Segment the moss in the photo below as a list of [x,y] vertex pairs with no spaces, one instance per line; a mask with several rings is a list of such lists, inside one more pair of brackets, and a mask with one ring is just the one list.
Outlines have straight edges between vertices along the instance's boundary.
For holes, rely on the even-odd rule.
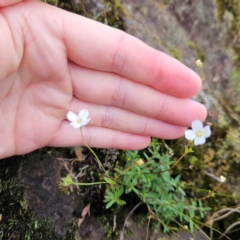
[[205,54],[204,53],[194,42],[190,41],[189,40],[188,45],[189,47],[196,51],[197,54],[199,59],[203,62],[205,61]]
[[166,4],[165,4],[164,0],[160,0],[158,5],[161,11],[162,10],[164,9]]
[[[237,92],[239,96],[240,90],[240,69],[238,68],[234,68],[230,71],[232,72],[229,72],[227,76],[230,81],[231,87],[237,91]],[[240,107],[237,103],[235,107],[236,112],[240,112]]]
[[[0,239],[10,239],[19,240],[24,239],[29,240],[33,239],[38,240],[63,240],[65,239],[56,235],[53,230],[53,224],[47,220],[42,221],[44,222],[39,223],[35,217],[35,212],[28,208],[28,204],[24,196],[23,186],[22,186],[17,173],[17,170],[21,161],[19,158],[13,157],[8,159],[2,160],[0,164],[0,192],[1,196],[0,207],[2,216],[2,220],[0,222]],[[73,239],[73,234],[68,234],[68,239]]]
[[[239,205],[240,198],[239,191],[237,184],[240,180],[238,167],[240,160],[240,138],[239,125],[229,122],[220,127],[217,123],[211,126],[212,134],[211,139],[207,139],[206,144],[197,147],[193,147],[194,152],[185,156],[183,160],[179,163],[177,167],[172,170],[176,175],[181,174],[181,178],[184,182],[185,180],[186,192],[192,199],[201,198],[208,195],[208,190],[214,189],[219,183],[203,173],[204,170],[218,177],[221,175],[225,176],[227,179],[226,183],[218,188],[215,196],[204,200],[203,205],[211,208],[211,214],[227,206],[232,206]],[[233,215],[232,215],[222,221],[219,225],[215,224],[213,227],[219,230],[225,229],[234,222],[238,221],[238,217]],[[183,147],[186,142],[185,140],[178,140],[177,143],[172,142],[175,146],[173,147],[176,158],[175,162],[183,152]]]
[[232,44],[233,44],[233,46],[235,54],[235,63],[239,68],[240,66],[240,1],[238,0],[217,0],[218,14],[218,18],[221,22],[223,19],[224,13],[227,11],[231,13],[233,17],[232,22],[231,20],[231,25],[228,32],[227,45]]
[[171,52],[172,56],[179,60],[183,59],[181,57],[181,52],[177,49],[173,47],[170,47],[169,50]]
[[159,36],[155,34],[152,35],[153,40],[162,45],[165,47],[168,47],[168,43],[159,38]]
[[127,12],[126,10],[120,2],[119,0],[102,0],[102,1],[108,9],[108,11],[104,12],[104,13],[101,18],[101,22],[102,22],[110,26],[115,27],[120,29],[125,30],[125,24],[123,18],[125,16],[127,16]]
[[127,12],[124,7],[120,2],[119,0],[103,0],[103,3],[106,3],[111,5],[111,7],[116,11],[114,12],[118,12],[118,16],[120,14],[126,16],[127,14]]
[[181,61],[182,59],[181,53],[177,48],[172,46],[167,42],[164,41],[159,38],[160,37],[154,34],[152,37],[154,41],[158,42],[158,43],[167,48],[168,48],[168,49],[170,52],[172,56]]
[[94,15],[91,9],[96,7],[93,2],[81,0],[77,3],[74,3],[68,0],[46,0],[46,2],[50,4],[78,14],[83,15],[87,17],[98,21],[110,26],[118,28],[124,30],[125,28],[125,24],[123,18],[123,17],[127,15],[127,12],[119,0],[102,0],[103,5],[103,9],[99,10],[100,11],[95,14]]
[[52,5],[57,6],[58,6],[59,2],[59,0],[43,0],[41,1],[46,2]]

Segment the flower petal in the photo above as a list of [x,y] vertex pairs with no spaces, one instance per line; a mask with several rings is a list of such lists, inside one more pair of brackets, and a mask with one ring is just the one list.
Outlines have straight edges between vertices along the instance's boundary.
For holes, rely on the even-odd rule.
[[88,118],[89,114],[89,111],[87,109],[83,109],[78,113],[78,117],[83,121],[83,120]]
[[226,180],[226,177],[225,177],[221,175],[220,178],[220,180],[223,184]]
[[80,128],[81,127],[81,123],[79,123],[75,121],[76,122],[72,122],[69,124],[75,128]]
[[210,137],[211,133],[210,126],[205,126],[203,129],[204,137],[206,138]]
[[86,118],[88,119],[83,119],[81,125],[82,126],[84,126],[88,124],[88,122],[92,119],[90,118]]
[[204,144],[206,140],[204,137],[200,137],[202,138],[196,138],[194,141],[194,145],[196,146]]
[[70,111],[69,111],[66,116],[67,116],[67,119],[71,122],[75,122],[78,118],[78,116],[74,113]]
[[185,138],[188,140],[194,140],[196,137],[195,132],[192,130],[186,130],[185,133]]
[[193,130],[195,131],[200,130],[204,129],[203,128],[203,123],[199,120],[194,120],[191,125]]

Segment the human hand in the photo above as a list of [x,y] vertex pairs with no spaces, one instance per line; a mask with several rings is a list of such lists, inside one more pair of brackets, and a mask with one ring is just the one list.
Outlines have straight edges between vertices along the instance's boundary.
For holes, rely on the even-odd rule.
[[[201,80],[195,73],[173,58],[146,45],[139,40],[121,31],[38,1],[25,1],[14,5],[0,8],[1,14],[0,27],[1,31],[0,46],[0,61],[1,65],[0,78],[0,159],[17,154],[24,154],[45,146],[74,146],[82,144],[80,132],[70,126],[65,114],[69,111],[77,113],[84,108],[89,110],[91,120],[87,126],[83,127],[83,134],[86,141],[91,147],[129,149],[140,149],[146,147],[150,141],[150,136],[168,139],[179,138],[194,119],[203,121],[207,115],[205,107],[189,98],[197,93],[201,86]],[[0,6],[6,6],[6,0],[0,0]],[[12,4],[20,0],[10,0]]]

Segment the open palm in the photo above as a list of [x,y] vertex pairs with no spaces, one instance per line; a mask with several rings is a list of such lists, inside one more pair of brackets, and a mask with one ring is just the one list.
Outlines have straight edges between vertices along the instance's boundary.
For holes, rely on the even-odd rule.
[[91,147],[111,147],[125,149],[139,149],[147,146],[151,136],[170,139],[180,137],[194,119],[204,120],[206,116],[206,111],[203,105],[188,99],[198,92],[201,86],[201,81],[196,74],[173,58],[151,48],[135,38],[123,32],[85,18],[37,1],[27,1],[10,6],[1,8],[0,21],[1,36],[0,43],[0,61],[1,65],[0,78],[0,159],[16,154],[23,154],[45,146],[72,146],[82,144],[79,131],[71,127],[66,119],[66,113],[70,110],[77,113],[84,108],[89,109],[91,120],[83,129],[84,138]]

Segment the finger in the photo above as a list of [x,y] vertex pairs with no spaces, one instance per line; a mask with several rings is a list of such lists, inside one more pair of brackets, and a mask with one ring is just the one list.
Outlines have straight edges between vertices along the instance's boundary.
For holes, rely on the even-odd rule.
[[[101,148],[114,148],[126,150],[133,150],[146,148],[150,142],[150,137],[137,135],[121,132],[111,129],[87,126],[85,126],[82,130],[84,138],[88,145],[92,147]],[[85,145],[83,141],[79,130],[73,128],[69,126],[69,122],[64,121],[56,134],[54,139],[49,143],[50,146],[61,147],[70,147],[74,146]]]
[[72,102],[69,110],[73,112],[78,113],[82,109],[88,109],[90,116],[91,120],[88,125],[90,126],[107,128],[138,135],[149,136],[166,139],[173,139],[181,137],[185,133],[186,127],[179,126],[173,125],[163,121],[148,117],[139,115],[116,107],[109,106],[105,106],[83,102],[78,100],[79,99],[74,98]]
[[70,13],[55,7],[44,4],[40,2],[36,3],[31,3],[40,6],[36,8],[42,16],[44,12],[44,23],[49,24],[48,29],[56,37],[61,39],[66,45],[67,58],[79,65],[89,68],[103,71],[114,72],[125,77],[143,84],[148,85],[161,91],[172,95],[185,98],[195,95],[199,90],[201,86],[201,79],[191,70],[175,59],[148,46],[136,38],[127,34],[122,31],[115,29],[78,15]]
[[71,76],[73,82],[74,94],[77,98],[86,102],[95,103],[99,105],[114,106],[136,113],[140,115],[146,116],[167,122],[173,125],[190,126],[192,121],[196,119],[203,121],[206,117],[206,110],[203,105],[190,99],[183,99],[167,95],[156,90],[150,87],[147,87],[142,84],[128,80],[115,74],[96,71],[80,67],[74,64],[69,64],[69,68]]
[[21,0],[0,0],[0,7],[4,7],[9,6],[16,3],[23,1]]

